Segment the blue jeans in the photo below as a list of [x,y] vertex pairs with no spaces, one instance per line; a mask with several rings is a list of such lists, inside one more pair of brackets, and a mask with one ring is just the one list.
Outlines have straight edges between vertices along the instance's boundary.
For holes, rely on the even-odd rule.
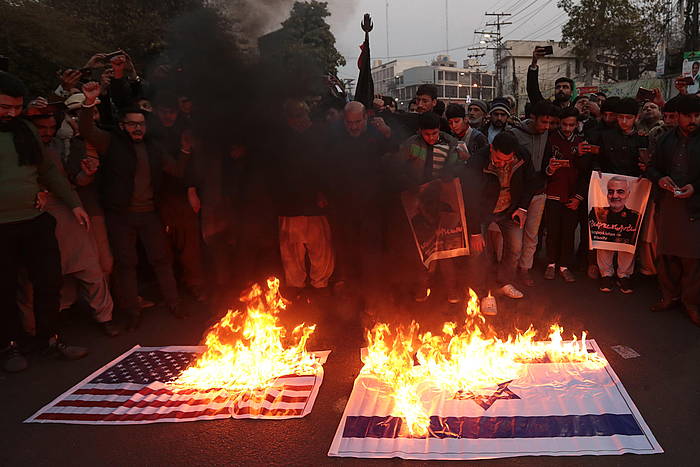
[[522,251],[523,235],[523,231],[508,213],[500,213],[489,216],[482,224],[482,234],[487,241],[490,241],[487,231],[490,223],[493,222],[499,227],[503,238],[503,252],[501,260],[497,267],[497,281],[499,287],[508,284],[514,283],[516,276],[516,267]]

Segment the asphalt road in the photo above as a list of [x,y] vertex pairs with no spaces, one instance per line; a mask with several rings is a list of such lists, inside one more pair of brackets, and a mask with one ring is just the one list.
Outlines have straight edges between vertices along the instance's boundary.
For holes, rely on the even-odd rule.
[[[159,309],[148,310],[140,330],[113,338],[102,337],[84,316],[65,316],[65,334],[70,342],[90,346],[91,354],[78,362],[57,361],[33,355],[29,371],[14,375],[0,374],[1,409],[0,465],[222,465],[419,465],[425,463],[394,460],[338,459],[326,455],[360,365],[359,350],[364,340],[357,320],[331,298],[293,305],[285,319],[291,322],[318,322],[318,329],[309,346],[313,350],[333,350],[325,367],[325,378],[312,413],[303,419],[279,421],[228,420],[131,426],[98,426],[51,424],[22,424],[23,420],[98,368],[134,346],[195,345],[206,328],[207,312],[203,306],[188,304],[193,315],[181,322]],[[679,312],[651,314],[647,307],[658,298],[654,280],[640,280],[634,295],[601,294],[594,283],[586,279],[572,285],[539,281],[523,301],[499,301],[499,315],[491,320],[497,329],[525,329],[530,322],[541,328],[557,319],[567,331],[587,330],[598,343],[666,453],[646,456],[528,457],[482,461],[478,464],[531,466],[616,465],[697,465],[698,419],[700,415],[700,330]],[[419,319],[425,330],[459,314],[459,307],[449,307],[439,292],[424,304],[413,304],[392,310],[394,319]],[[630,346],[642,356],[625,360],[610,348],[618,344]]]

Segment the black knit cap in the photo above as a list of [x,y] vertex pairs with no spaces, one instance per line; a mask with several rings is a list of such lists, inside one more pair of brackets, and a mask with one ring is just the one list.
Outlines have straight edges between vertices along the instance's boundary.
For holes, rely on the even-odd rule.
[[636,99],[632,98],[623,98],[617,104],[614,111],[618,114],[633,115],[637,115],[639,110],[639,104]]
[[466,111],[464,106],[454,103],[450,103],[447,107],[445,112],[445,116],[448,120],[452,118],[466,118]]
[[603,104],[601,106],[601,112],[617,112],[616,107],[619,102],[620,102],[620,98],[616,96],[612,96],[612,97],[607,98]]
[[694,113],[700,113],[700,97],[694,94],[687,94],[679,97],[675,104],[675,109],[678,113],[686,115]]

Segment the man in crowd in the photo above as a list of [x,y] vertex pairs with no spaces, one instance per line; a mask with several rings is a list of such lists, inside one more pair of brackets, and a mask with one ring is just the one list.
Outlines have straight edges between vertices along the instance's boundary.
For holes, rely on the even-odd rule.
[[478,130],[470,125],[469,121],[466,117],[466,111],[462,105],[452,103],[447,106],[446,113],[446,117],[451,129],[451,133],[458,141],[463,143],[467,153],[460,151],[460,147],[458,144],[458,150],[461,159],[468,159],[470,155],[475,153],[484,146],[488,145],[488,141],[484,135]]
[[[164,172],[159,201],[159,212],[171,242],[172,248],[182,270],[182,281],[185,287],[197,301],[206,301],[205,283],[199,219],[189,205],[184,180],[185,167],[192,156],[179,151],[184,139],[191,139],[190,124],[180,116],[176,94],[161,92],[153,100],[155,117],[151,123],[150,134],[168,154],[176,158],[176,170],[174,176]],[[185,146],[192,146],[191,142],[184,142]]]
[[528,210],[533,194],[533,189],[536,183],[536,176],[529,153],[521,147],[517,139],[510,131],[499,133],[489,147],[484,147],[470,158],[467,164],[469,176],[480,182],[474,184],[475,198],[480,200],[479,209],[474,211],[481,225],[481,232],[485,232],[491,222],[498,226],[503,236],[503,254],[497,273],[498,293],[514,299],[521,298],[525,295],[515,287],[516,270],[521,254],[523,231],[528,215]]
[[442,112],[444,109],[444,103],[441,104],[442,108],[441,112],[440,107],[437,97],[438,92],[436,86],[432,84],[421,84],[416,91],[416,101],[417,105],[416,109],[419,114],[427,112],[433,112],[440,117],[440,131],[447,133],[449,133],[450,130],[446,120],[442,116]]
[[[396,156],[402,188],[418,192],[422,185],[440,178],[451,179],[455,174],[454,170],[458,165],[457,140],[448,134],[440,131],[440,117],[432,112],[423,112],[419,118],[419,133],[407,139],[401,146]],[[462,299],[461,292],[458,287],[457,260],[453,258],[437,260],[431,263],[430,268],[426,269],[421,266],[414,297],[417,302],[423,302],[428,299],[431,288],[435,288],[434,279],[439,269],[447,290],[448,302],[457,303]]]
[[330,135],[327,154],[329,167],[327,173],[329,180],[333,233],[337,254],[335,278],[335,288],[338,292],[347,291],[346,283],[350,282],[350,288],[363,294],[366,299],[365,307],[374,307],[373,297],[379,293],[382,237],[382,157],[392,150],[392,131],[381,119],[376,117],[370,121],[364,105],[359,102],[349,102],[343,110],[343,125]]
[[545,184],[545,177],[541,169],[550,126],[553,119],[558,116],[558,109],[548,102],[543,100],[532,105],[530,119],[526,120],[520,125],[513,128],[512,132],[522,147],[526,149],[530,154],[535,174],[534,184],[531,188],[533,196],[527,210],[527,220],[524,226],[521,256],[518,263],[518,271],[522,282],[528,286],[534,286],[534,280],[530,274],[538,244],[539,229],[545,205],[546,197],[544,192]]
[[467,110],[469,125],[474,128],[484,133],[483,129],[487,127],[488,111],[488,106],[485,101],[478,99],[472,99],[467,106]]
[[21,264],[26,267],[29,279],[33,286],[34,313],[37,321],[36,340],[40,346],[68,359],[78,359],[88,354],[87,349],[68,345],[57,335],[57,324],[60,302],[61,276],[61,258],[55,235],[55,220],[50,214],[42,212],[35,207],[37,196],[41,189],[40,181],[69,206],[79,225],[89,228],[89,219],[77,196],[43,149],[41,142],[32,126],[20,117],[27,91],[23,83],[13,75],[0,71],[0,303],[1,330],[0,344],[3,348],[3,370],[11,372],[21,371],[27,368],[28,362],[20,352],[17,341],[21,336],[20,316],[16,304],[18,276]]
[[663,126],[662,115],[658,105],[651,101],[647,101],[642,106],[637,123],[638,133],[642,136],[648,136],[653,129],[657,127]]
[[307,279],[306,258],[308,254],[310,268],[308,278],[312,287],[323,295],[329,294],[328,284],[335,266],[335,255],[332,243],[331,231],[327,216],[328,200],[328,181],[322,178],[322,140],[318,130],[312,126],[309,109],[303,100],[291,99],[284,102],[283,111],[287,126],[286,132],[282,136],[281,150],[275,162],[276,170],[276,199],[279,218],[279,240],[282,262],[284,269],[287,287],[293,296],[297,296],[306,285]]
[[582,202],[587,199],[588,183],[590,168],[590,155],[584,149],[583,138],[577,133],[579,112],[574,108],[569,107],[562,110],[560,114],[560,125],[558,130],[549,133],[541,170],[547,175],[545,194],[546,198],[545,213],[547,266],[544,275],[545,279],[553,280],[558,272],[566,282],[574,282],[575,278],[571,270],[574,260],[574,236],[577,223],[577,212]]
[[[91,82],[82,86],[85,99],[80,115],[80,132],[86,141],[95,146],[100,156],[100,166],[96,176],[115,262],[114,279],[114,297],[118,308],[129,316],[129,328],[137,328],[142,317],[139,302],[137,267],[138,263],[137,240],[142,242],[149,262],[153,268],[168,310],[176,317],[181,318],[185,315],[179,305],[179,297],[172,267],[172,256],[164,228],[157,211],[157,198],[161,186],[163,169],[176,174],[176,163],[156,141],[146,135],[148,130],[143,112],[135,107],[122,109],[119,121],[119,129],[109,132],[100,129],[95,126],[92,107],[96,104],[100,91],[99,83]],[[187,157],[192,147],[181,146],[181,157]]]
[[507,100],[503,98],[496,98],[490,103],[489,112],[489,121],[486,127],[481,132],[487,136],[489,143],[492,143],[496,135],[505,130],[508,130],[512,127],[507,123],[511,115],[511,109]]
[[658,234],[658,254],[657,262],[658,278],[662,294],[662,300],[652,307],[652,311],[663,311],[682,305],[686,313],[694,324],[700,327],[700,220],[700,147],[700,97],[688,95],[678,99],[676,103],[678,114],[678,128],[663,135],[658,142],[651,165],[646,173],[661,189],[658,204],[657,230]]
[[[99,262],[99,255],[88,231],[76,221],[69,208],[54,195],[49,193],[43,208],[56,219],[56,235],[61,255],[62,275],[77,282],[79,296],[92,309],[95,320],[106,335],[112,337],[118,335],[119,331],[112,320],[113,304],[106,277]],[[66,172],[61,155],[51,146],[55,139],[57,123],[54,115],[38,115],[30,119],[36,128],[47,155],[65,178]],[[31,314],[31,296],[19,303],[25,311]],[[90,224],[93,229],[96,225]]]
[[[545,52],[544,47],[538,47],[534,48],[532,63],[528,69],[527,80],[527,92],[530,103],[534,105],[538,102],[545,100],[540,90],[538,79],[539,79],[539,71],[538,60],[545,56]],[[571,105],[571,101],[574,89],[574,84],[573,80],[567,77],[559,77],[555,82],[553,104],[559,107],[567,107]]]
[[[642,173],[640,166],[640,149],[648,148],[648,138],[639,135],[634,127],[639,107],[637,101],[632,98],[625,98],[618,102],[615,109],[617,128],[605,130],[599,133],[592,142],[596,146],[593,164],[594,169],[607,173],[639,177]],[[615,284],[613,260],[617,252],[617,274],[620,291],[627,294],[634,292],[631,276],[634,270],[634,253],[596,249],[598,268],[601,274],[600,285],[600,290],[604,292],[611,292]]]

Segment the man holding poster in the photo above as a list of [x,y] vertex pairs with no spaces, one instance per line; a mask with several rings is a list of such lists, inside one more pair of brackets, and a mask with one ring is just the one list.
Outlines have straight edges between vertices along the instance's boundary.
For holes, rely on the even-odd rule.
[[[632,293],[630,278],[633,272],[634,255],[644,212],[650,192],[650,183],[644,179],[627,176],[594,172],[589,185],[589,232],[592,249],[596,249],[598,265],[601,275],[600,291],[611,292],[614,285],[614,277],[616,271],[620,289],[624,293]],[[614,258],[617,254],[617,272],[614,267]]]
[[[642,153],[648,150],[648,138],[639,135],[634,126],[639,108],[638,102],[631,98],[623,98],[615,106],[617,127],[602,131],[592,141],[596,148],[593,166],[599,173],[591,178],[589,193],[589,237],[592,241],[590,248],[596,250],[597,261],[601,276],[600,288],[601,292],[611,292],[615,284],[614,258],[617,253],[617,282],[621,291],[626,294],[634,292],[631,277],[634,267],[634,256],[638,234],[650,188],[648,182],[642,182]],[[646,193],[642,200],[638,198],[640,186]],[[635,225],[631,226],[630,217],[635,217]],[[611,176],[615,178],[610,187]],[[629,212],[625,207],[637,212]],[[598,208],[598,214],[593,208]]]

